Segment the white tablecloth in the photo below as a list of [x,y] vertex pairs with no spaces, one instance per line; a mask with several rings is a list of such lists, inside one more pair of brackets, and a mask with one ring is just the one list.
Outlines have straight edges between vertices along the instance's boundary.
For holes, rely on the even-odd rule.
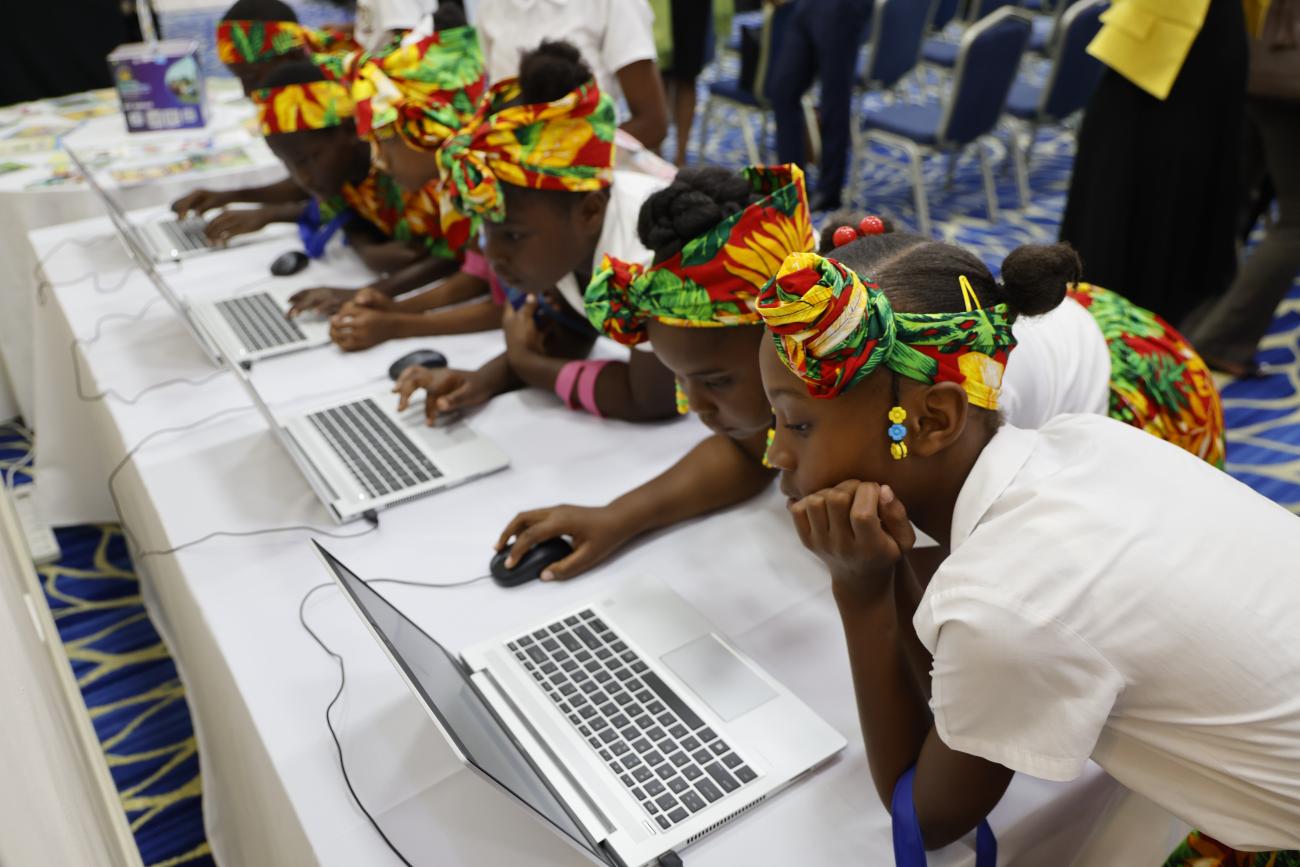
[[[0,120],[19,119],[8,125],[0,124],[0,161],[21,164],[29,168],[0,173],[0,308],[0,359],[7,377],[0,372],[0,420],[22,413],[30,421],[34,411],[31,331],[35,260],[27,240],[27,231],[103,214],[103,205],[80,180],[41,187],[53,175],[75,175],[65,155],[54,149],[9,155],[2,152],[7,143],[22,141],[22,130],[51,132],[27,140],[54,144],[55,137],[82,155],[103,155],[103,170],[96,175],[129,209],[169,202],[195,186],[225,189],[268,183],[286,175],[261,138],[246,128],[253,106],[241,98],[236,81],[214,81],[209,89],[210,121],[204,129],[160,133],[128,134],[120,112],[76,122],[58,114],[69,98],[0,109]],[[118,185],[110,173],[117,167],[151,162],[166,163],[188,154],[229,151],[241,147],[248,159],[243,164],[205,171],[180,173],[146,183]]]
[[[297,607],[307,590],[326,580],[301,531],[244,538],[217,538],[175,554],[138,558],[150,611],[180,666],[199,735],[208,836],[221,863],[233,865],[383,865],[396,863],[348,796],[321,713],[338,685],[338,669],[297,625]],[[654,576],[682,595],[845,735],[850,745],[834,763],[688,851],[692,865],[880,865],[892,862],[889,819],[877,799],[866,767],[843,640],[823,568],[800,547],[774,490],[741,507],[656,535],[590,575],[565,583],[501,589],[488,580],[456,589],[378,587],[450,649],[539,622],[549,613],[641,576]],[[104,487],[107,471],[150,432],[249,404],[229,375],[153,391],[132,404],[113,398],[87,402],[72,395],[70,341],[103,333],[80,351],[86,393],[112,388],[129,397],[152,382],[212,373],[175,318],[134,273],[115,294],[96,294],[88,283],[61,284],[89,268],[117,274],[127,263],[115,243],[71,247],[45,267],[54,287],[38,312],[38,471],[42,506],[57,522],[113,518]],[[361,574],[446,583],[483,574],[499,529],[517,510],[558,502],[599,503],[664,469],[705,433],[693,418],[657,425],[631,425],[566,411],[552,395],[526,390],[497,398],[471,422],[507,450],[513,465],[502,473],[384,512],[377,532],[324,543]],[[326,589],[307,606],[307,619],[346,660],[349,682],[334,716],[357,792],[412,863],[433,865],[574,864],[574,852],[459,767],[360,622],[334,589]],[[256,413],[248,409],[148,443],[116,481],[123,518],[144,550],[178,545],[215,530],[238,531],[306,524],[331,529],[324,511]],[[1018,777],[992,818],[1006,865],[1066,865],[1118,788],[1096,767],[1068,786]],[[328,347],[260,363],[252,377],[272,405],[282,408],[375,381],[392,359],[418,345],[437,345],[456,366],[475,366],[499,350],[499,333],[394,343],[348,357]],[[169,278],[182,293],[214,295],[257,281],[283,240],[193,259]],[[66,240],[107,234],[106,220],[32,232],[38,254]],[[932,865],[973,864],[971,846],[960,843],[931,856]],[[327,278],[331,265],[313,265],[303,279]]]

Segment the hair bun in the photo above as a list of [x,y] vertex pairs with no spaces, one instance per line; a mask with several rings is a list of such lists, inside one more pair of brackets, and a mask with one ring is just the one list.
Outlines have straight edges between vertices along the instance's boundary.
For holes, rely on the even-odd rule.
[[746,178],[735,171],[720,167],[709,166],[682,169],[670,185],[652,194],[643,205],[638,217],[638,235],[643,245],[655,253],[656,262],[671,258],[688,242],[704,234],[729,217],[741,211],[759,198]]
[[1068,287],[1080,279],[1082,268],[1078,253],[1066,243],[1024,245],[1012,251],[1002,264],[1002,284],[1004,300],[1015,314],[1029,316],[1042,315],[1054,309],[1064,300]]
[[461,3],[451,0],[442,0],[433,14],[434,31],[449,30],[467,26],[468,22],[467,15]]
[[523,104],[547,103],[560,99],[593,78],[593,74],[584,61],[578,49],[569,42],[561,40],[542,41],[535,49],[524,53],[520,61],[519,80]]

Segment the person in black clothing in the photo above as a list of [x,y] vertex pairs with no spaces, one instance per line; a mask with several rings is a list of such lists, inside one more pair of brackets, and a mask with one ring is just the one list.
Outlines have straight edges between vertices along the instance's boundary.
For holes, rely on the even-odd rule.
[[771,76],[767,94],[776,116],[778,162],[806,165],[804,116],[800,101],[816,80],[820,80],[822,153],[820,171],[811,205],[814,212],[840,208],[849,152],[852,94],[860,50],[870,19],[872,0],[797,0],[797,8],[792,12]]
[[1078,151],[1059,237],[1079,252],[1091,282],[1121,293],[1133,303],[1159,314],[1178,328],[1200,303],[1224,292],[1232,282],[1236,266],[1235,231],[1239,185],[1239,156],[1247,71],[1247,42],[1241,0],[1211,0],[1205,20],[1166,99],[1161,101],[1114,70],[1107,68],[1088,106],[1079,135]]

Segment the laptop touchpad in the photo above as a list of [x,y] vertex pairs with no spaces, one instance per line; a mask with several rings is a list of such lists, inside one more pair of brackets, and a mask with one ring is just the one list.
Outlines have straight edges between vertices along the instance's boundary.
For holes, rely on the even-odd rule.
[[743,662],[711,634],[707,634],[661,656],[661,660],[724,721],[732,721],[776,696],[775,692]]

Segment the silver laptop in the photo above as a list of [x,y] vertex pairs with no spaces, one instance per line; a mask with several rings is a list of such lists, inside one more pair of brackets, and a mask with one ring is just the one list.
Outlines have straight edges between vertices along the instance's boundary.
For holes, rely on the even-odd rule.
[[141,231],[131,223],[112,197],[98,183],[91,172],[73,151],[68,150],[69,155],[105,206],[111,221],[128,252],[168,302],[186,321],[187,327],[198,336],[206,354],[212,358],[229,357],[240,362],[249,362],[326,344],[329,340],[329,326],[326,318],[310,314],[292,320],[287,317],[291,296],[305,285],[298,282],[267,278],[272,285],[265,290],[240,294],[218,301],[185,302],[170,289],[154,267],[158,261],[174,261],[177,257],[157,258],[150,250]]
[[518,800],[592,861],[612,865],[652,865],[662,853],[683,849],[817,767],[845,746],[845,739],[777,681],[731,647],[695,609],[659,582],[644,582],[538,623],[535,627],[478,644],[455,657],[315,541],[315,550],[460,760],[489,783]]
[[115,199],[104,190],[93,173],[73,150],[65,146],[66,151],[94,193],[100,198],[119,232],[130,236],[149,259],[156,263],[173,262],[196,254],[224,248],[215,246],[203,232],[207,222],[201,218],[180,219],[173,217],[160,217],[141,225],[133,224]]
[[426,426],[423,406],[414,406],[400,414],[395,411],[396,397],[386,383],[358,396],[290,415],[281,423],[264,402],[242,366],[227,359],[227,365],[241,383],[270,428],[335,521],[341,523],[375,515],[379,510],[460,484],[505,468],[510,461],[496,445],[459,420],[432,427]]

